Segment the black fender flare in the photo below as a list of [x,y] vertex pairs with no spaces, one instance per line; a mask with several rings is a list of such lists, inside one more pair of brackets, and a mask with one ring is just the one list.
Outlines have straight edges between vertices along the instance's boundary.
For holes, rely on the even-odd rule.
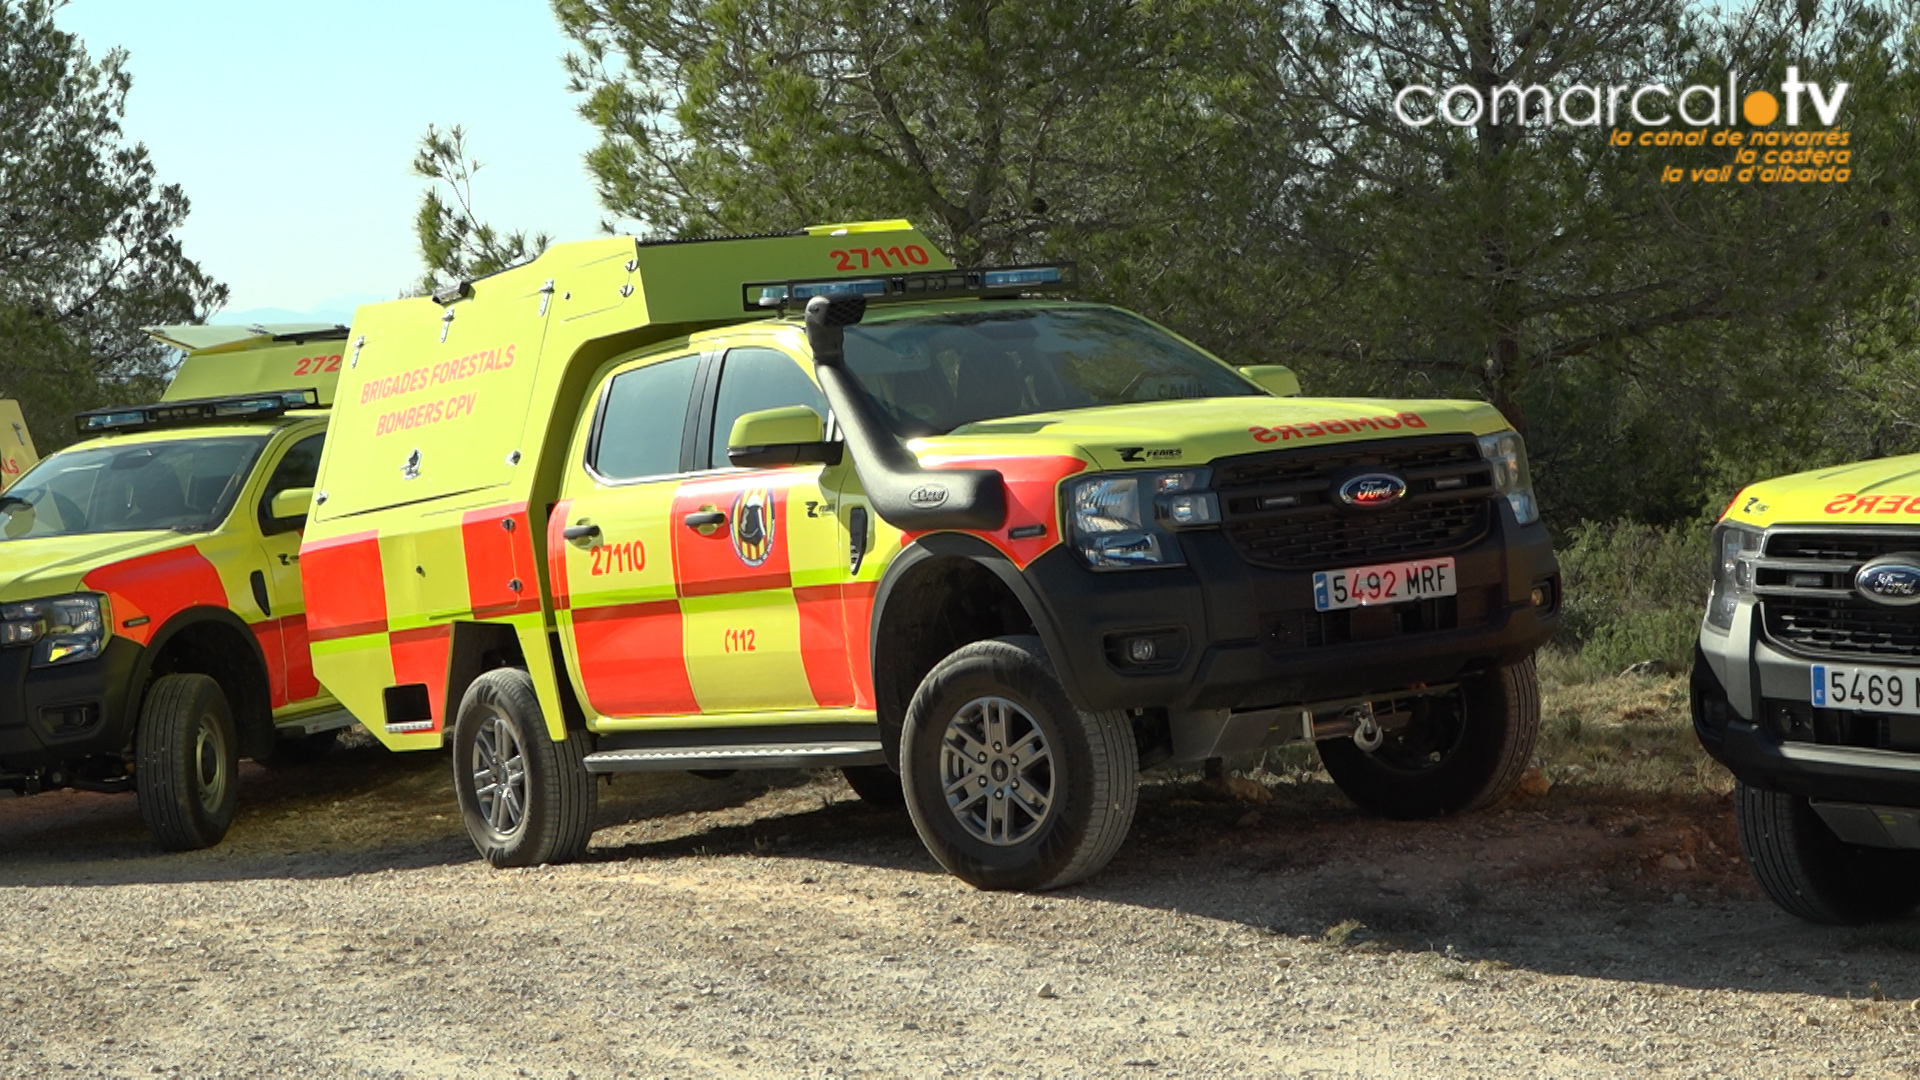
[[[875,591],[869,626],[869,672],[873,679],[882,744],[891,766],[898,768],[899,720],[889,718],[879,698],[880,656],[884,640],[880,630],[894,590],[919,565],[935,559],[965,559],[993,573],[1021,605],[1039,635],[1050,657],[1065,657],[1060,631],[1047,604],[1026,576],[1006,555],[976,535],[940,531],[917,538],[891,560]],[[1085,708],[1085,700],[1073,671],[1056,661],[1054,670],[1075,707]]]
[[251,658],[260,677],[260,699],[253,702],[229,702],[236,712],[242,757],[257,757],[270,751],[274,734],[271,700],[271,676],[257,636],[249,625],[227,608],[204,605],[187,608],[170,617],[148,641],[134,669],[131,691],[127,696],[122,729],[130,740],[135,729],[153,667],[172,639],[185,630],[210,623],[219,624],[238,633],[248,644]]

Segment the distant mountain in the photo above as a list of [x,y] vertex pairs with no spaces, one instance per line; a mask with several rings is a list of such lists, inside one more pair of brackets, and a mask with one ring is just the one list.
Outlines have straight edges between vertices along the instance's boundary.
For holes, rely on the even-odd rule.
[[237,311],[225,311],[218,313],[210,320],[210,324],[247,326],[268,323],[331,322],[350,326],[354,311],[360,305],[385,301],[393,297],[373,294],[349,294],[325,300],[304,311],[273,307],[260,307]]

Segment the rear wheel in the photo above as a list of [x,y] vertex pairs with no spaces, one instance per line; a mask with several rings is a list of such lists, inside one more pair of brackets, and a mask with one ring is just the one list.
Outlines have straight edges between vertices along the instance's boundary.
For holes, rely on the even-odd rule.
[[481,855],[495,867],[521,867],[576,859],[587,850],[598,793],[584,765],[588,737],[577,731],[561,742],[552,741],[529,674],[519,669],[496,669],[477,678],[464,695],[455,721],[453,763],[454,784],[466,829]]
[[1004,637],[966,645],[937,664],[916,690],[903,725],[901,753],[904,797],[918,833],[935,858],[958,877],[982,889],[1050,889],[1072,884],[1093,874],[1112,859],[1130,828],[1137,796],[1138,766],[1132,726],[1124,712],[1081,713],[1070,703],[1037,637]]
[[1811,923],[1851,925],[1900,917],[1920,904],[1920,853],[1845,844],[1820,819],[1808,799],[1738,784],[1734,795],[1741,845],[1755,878],[1769,898],[1787,912]]
[[212,846],[224,838],[234,818],[237,797],[238,743],[229,704],[219,684],[207,675],[175,674],[156,679],[144,700],[135,740],[137,798],[142,817],[161,846],[173,850],[194,850]]
[[1454,695],[1417,699],[1412,721],[1384,733],[1380,745],[1370,753],[1346,738],[1316,744],[1324,766],[1341,791],[1363,808],[1398,819],[1426,818],[1484,807],[1509,794],[1528,765],[1537,740],[1540,718],[1539,688],[1532,657],[1521,663],[1499,668],[1462,684]]

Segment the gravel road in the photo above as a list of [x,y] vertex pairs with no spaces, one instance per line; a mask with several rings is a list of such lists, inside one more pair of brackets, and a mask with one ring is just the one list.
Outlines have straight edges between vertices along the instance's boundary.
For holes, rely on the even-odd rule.
[[368,1076],[1920,1076],[1920,921],[1860,931],[1810,929],[1774,911],[1747,884],[1722,796],[1649,798],[1572,784],[1465,819],[1408,825],[1371,819],[1347,807],[1322,776],[1267,777],[1274,801],[1254,809],[1181,778],[1150,783],[1133,837],[1110,869],[1085,886],[1041,896],[978,893],[944,875],[922,850],[903,814],[868,809],[833,774],[624,778],[603,791],[604,826],[586,863],[498,873],[476,863],[456,818],[443,755],[398,756],[364,744],[304,770],[245,769],[241,817],[225,845],[208,852],[162,857],[146,841],[132,798],[66,793],[0,803],[0,1076]]

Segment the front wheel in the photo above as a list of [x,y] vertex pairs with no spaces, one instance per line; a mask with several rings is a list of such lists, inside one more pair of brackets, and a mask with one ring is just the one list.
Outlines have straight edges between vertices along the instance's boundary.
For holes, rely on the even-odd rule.
[[904,796],[915,827],[930,852],[949,871],[978,888],[1044,890],[1072,884],[1092,875],[1112,859],[1130,828],[1137,798],[1138,762],[1132,726],[1124,712],[1081,712],[1072,705],[1037,637],[1001,637],[964,646],[937,664],[914,693],[903,727],[901,753]]
[[587,850],[598,793],[584,765],[587,737],[581,731],[560,742],[552,741],[529,674],[519,669],[496,669],[476,678],[464,695],[455,721],[453,763],[454,784],[466,829],[481,855],[495,867],[522,867],[576,859]]
[[1736,784],[1735,805],[1742,849],[1757,882],[1772,901],[1788,913],[1815,924],[1854,925],[1900,917],[1920,904],[1920,853],[1859,846],[1843,842],[1823,823],[1807,798]]
[[218,682],[203,674],[175,674],[156,679],[144,700],[135,740],[137,798],[141,816],[163,848],[180,851],[208,848],[222,841],[234,818],[237,799],[238,742],[229,704]]
[[1317,743],[1321,761],[1340,790],[1364,809],[1402,820],[1420,819],[1486,807],[1511,792],[1530,761],[1537,741],[1540,719],[1540,696],[1534,661],[1530,656],[1521,663],[1498,668],[1463,683],[1456,694],[1415,699],[1413,719],[1385,733],[1379,746],[1370,753],[1345,738]]

